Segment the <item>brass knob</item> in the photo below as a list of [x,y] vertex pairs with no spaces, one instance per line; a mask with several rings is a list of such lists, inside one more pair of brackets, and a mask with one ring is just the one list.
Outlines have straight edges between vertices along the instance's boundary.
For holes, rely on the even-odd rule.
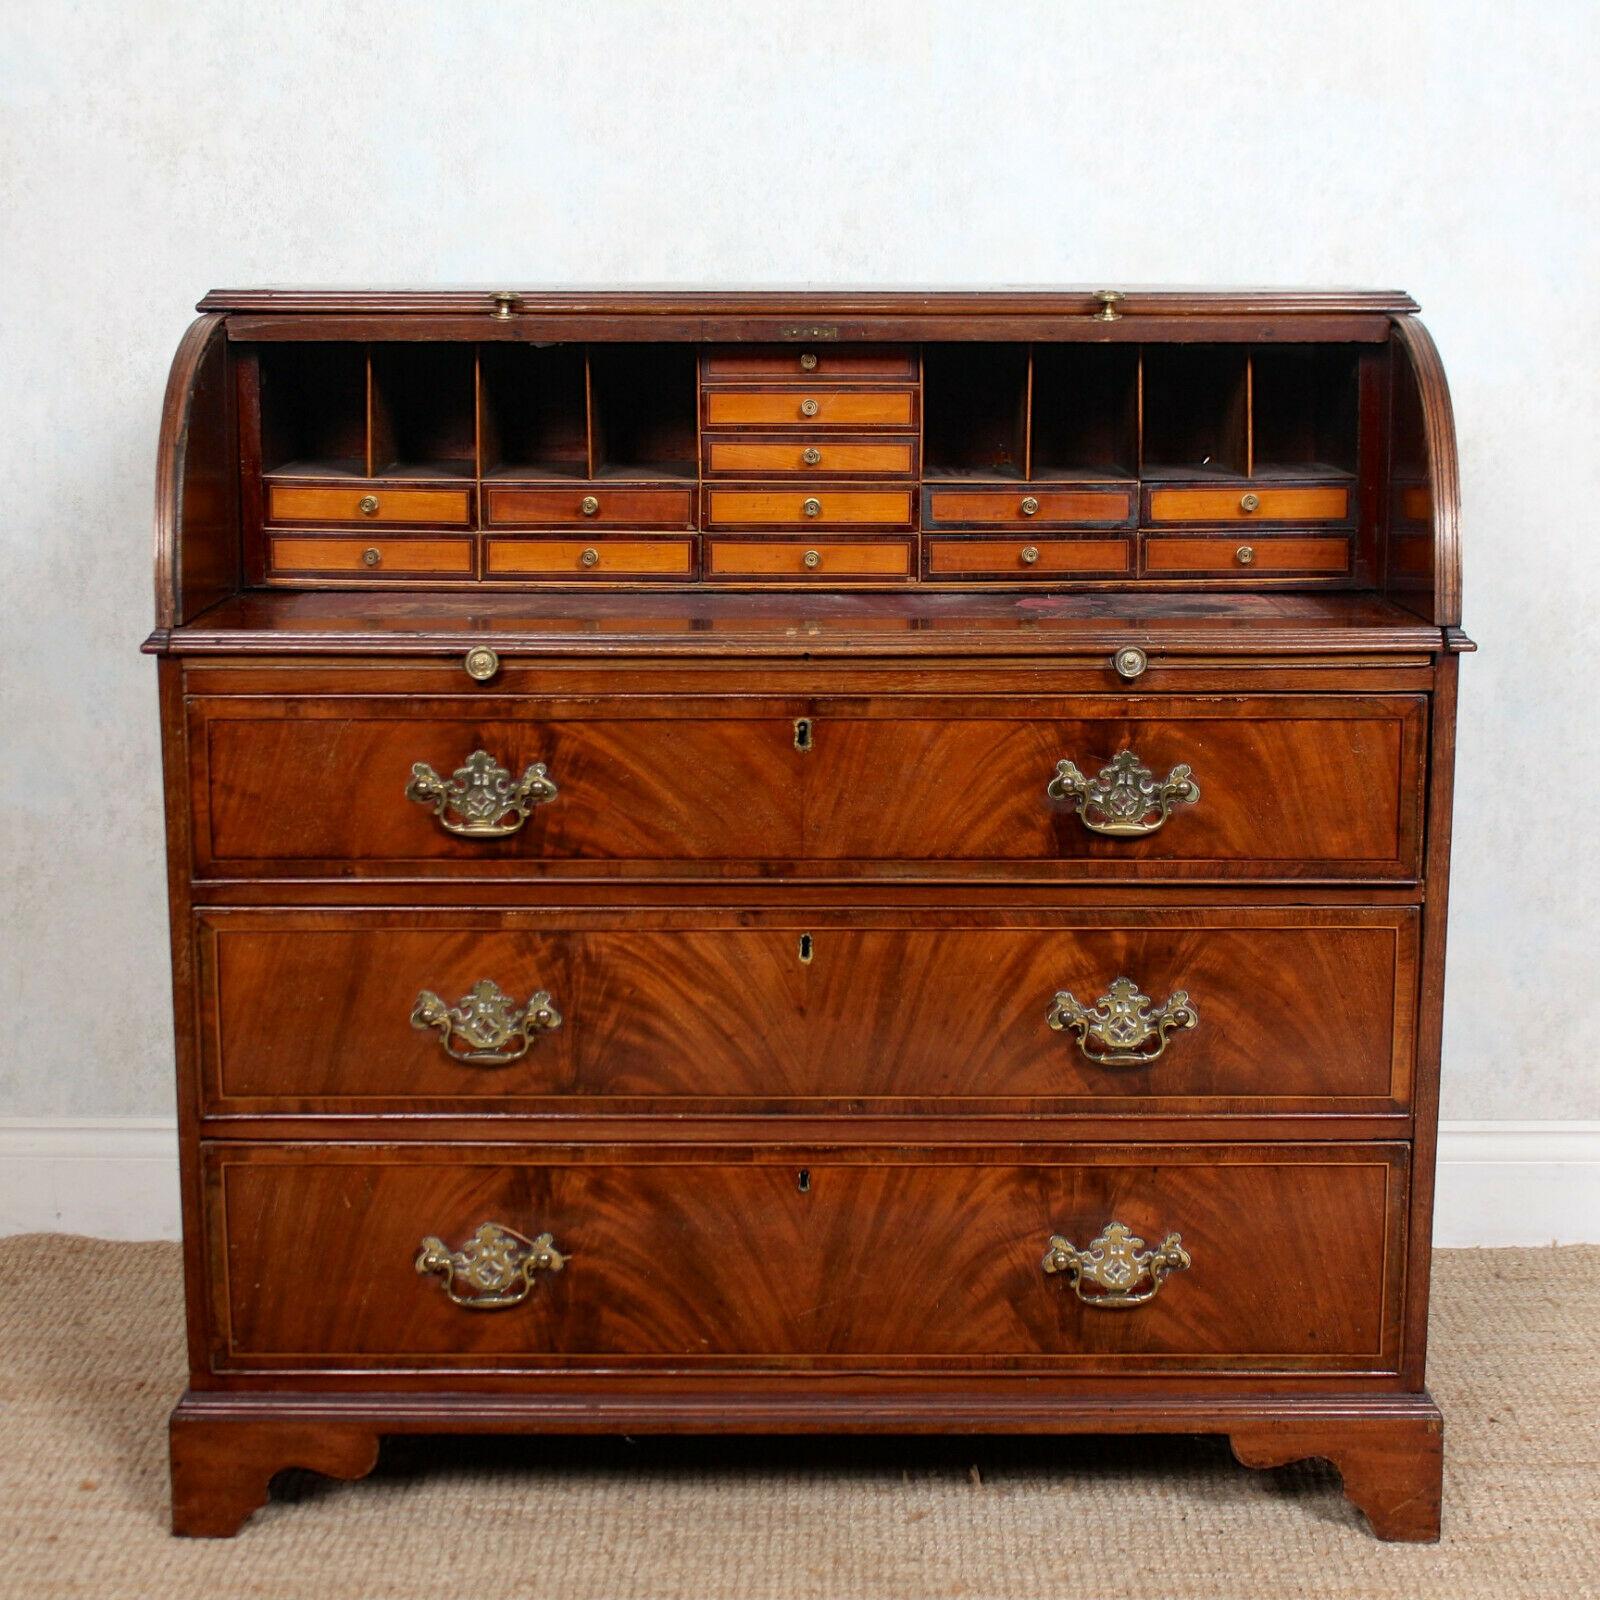
[[582,551],[579,558],[582,565],[589,568],[597,566],[600,561],[600,553],[595,547],[588,547]]
[[1125,680],[1131,681],[1141,676],[1147,668],[1148,660],[1146,652],[1138,647],[1129,646],[1117,651],[1112,658],[1112,665],[1117,674]]
[[802,370],[809,371],[815,370],[818,364],[818,358],[816,354],[809,352],[799,355],[799,365]]
[[1030,495],[1025,497],[1020,501],[1019,508],[1021,515],[1029,517],[1035,516],[1039,509],[1038,499]]
[[366,516],[371,516],[377,513],[380,507],[378,496],[371,494],[365,494],[358,500],[357,508],[360,513]]
[[1030,545],[1023,548],[1020,552],[1020,560],[1027,565],[1035,564],[1039,558],[1039,551],[1037,547]]
[[375,567],[379,565],[382,559],[381,550],[376,547],[368,547],[363,552],[361,557],[363,564],[369,567]]
[[514,292],[508,291],[500,291],[494,293],[491,297],[494,308],[491,314],[496,320],[509,320],[513,314],[518,298]]
[[1093,319],[1108,322],[1121,319],[1115,306],[1125,297],[1120,291],[1101,290],[1096,292],[1095,299],[1101,304],[1101,310],[1093,314]]
[[820,552],[814,549],[807,549],[802,558],[804,566],[811,570],[819,567],[822,559]]
[[1248,545],[1242,545],[1235,551],[1235,558],[1240,565],[1247,566],[1253,564],[1255,557],[1254,548]]
[[499,669],[500,659],[496,651],[486,645],[470,648],[464,658],[464,667],[469,677],[478,682],[486,682],[495,676]]
[[799,407],[800,414],[806,418],[815,417],[820,409],[818,400],[808,397],[801,400]]
[[802,511],[809,518],[815,518],[821,514],[822,508],[820,500],[812,496],[803,501]]
[[1260,505],[1259,496],[1253,492],[1247,492],[1241,496],[1239,503],[1241,511],[1248,513],[1256,511]]
[[821,451],[815,447],[807,447],[802,454],[802,462],[809,466],[814,466],[819,464],[821,460]]
[[587,517],[595,516],[600,511],[600,502],[594,495],[587,495],[581,499],[579,507],[581,514]]

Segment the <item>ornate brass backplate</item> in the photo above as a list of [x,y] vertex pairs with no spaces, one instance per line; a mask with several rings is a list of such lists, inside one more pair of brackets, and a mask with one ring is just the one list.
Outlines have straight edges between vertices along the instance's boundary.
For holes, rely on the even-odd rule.
[[1123,750],[1091,780],[1070,759],[1059,761],[1055,776],[1047,786],[1047,795],[1053,800],[1070,802],[1088,830],[1112,837],[1134,837],[1153,833],[1162,826],[1175,806],[1195,803],[1201,795],[1188,764],[1175,766],[1164,781],[1158,784],[1153,774],[1131,750]]
[[482,979],[452,1008],[435,993],[426,989],[419,994],[410,1019],[414,1028],[436,1030],[446,1052],[454,1059],[476,1065],[503,1065],[525,1057],[539,1033],[558,1029],[563,1022],[547,990],[536,991],[522,1007],[517,1005],[492,980]]
[[550,1232],[530,1239],[502,1225],[488,1221],[480,1226],[461,1250],[452,1252],[435,1236],[424,1237],[414,1267],[419,1275],[438,1274],[451,1301],[465,1308],[479,1310],[503,1309],[522,1303],[533,1290],[535,1272],[562,1270],[566,1257],[554,1247]]
[[1118,977],[1092,1007],[1084,1007],[1068,990],[1057,991],[1046,1015],[1050,1028],[1074,1033],[1080,1053],[1096,1065],[1113,1066],[1142,1065],[1154,1061],[1163,1053],[1173,1030],[1194,1028],[1200,1019],[1185,990],[1176,990],[1158,1010],[1152,1010],[1152,1002],[1131,979]]
[[1156,1250],[1146,1250],[1145,1241],[1119,1222],[1111,1221],[1086,1249],[1080,1250],[1059,1234],[1051,1238],[1041,1265],[1046,1274],[1066,1273],[1079,1299],[1094,1308],[1127,1309],[1152,1301],[1169,1274],[1190,1268],[1191,1258],[1183,1247],[1180,1233],[1169,1233]]
[[443,827],[453,834],[473,838],[505,837],[520,830],[534,806],[553,800],[559,792],[544,762],[531,764],[515,783],[510,772],[483,750],[477,750],[446,781],[427,763],[415,763],[405,793],[408,799],[431,808]]

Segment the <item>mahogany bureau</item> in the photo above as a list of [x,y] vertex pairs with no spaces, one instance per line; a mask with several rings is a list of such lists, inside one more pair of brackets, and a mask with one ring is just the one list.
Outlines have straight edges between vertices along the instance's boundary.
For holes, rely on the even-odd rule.
[[1247,1466],[1326,1456],[1381,1538],[1438,1536],[1442,1426],[1424,1372],[1460,611],[1455,443],[1442,368],[1407,296],[1380,292],[269,292],[212,293],[177,351],[163,416],[156,518],[156,591],[180,1106],[190,1383],[171,1420],[174,1528],[231,1535],[287,1466],[358,1477],[385,1433],[718,1431],[1188,1432],[1224,1434]]

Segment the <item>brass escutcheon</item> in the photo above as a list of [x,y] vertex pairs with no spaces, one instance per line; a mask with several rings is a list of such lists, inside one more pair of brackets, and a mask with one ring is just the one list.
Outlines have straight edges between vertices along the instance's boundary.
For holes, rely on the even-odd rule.
[[820,567],[822,558],[820,552],[815,549],[809,549],[804,552],[802,559],[804,566],[811,570]]
[[[531,1239],[498,1223],[486,1222],[479,1227],[460,1251],[451,1252],[437,1236],[423,1238],[414,1266],[418,1275],[438,1274],[451,1301],[464,1309],[497,1310],[521,1304],[532,1292],[537,1271],[562,1271],[566,1258],[553,1244],[552,1234],[546,1232]],[[457,1287],[458,1279],[465,1292]]]
[[1112,837],[1144,836],[1161,828],[1175,806],[1195,803],[1201,795],[1188,764],[1177,765],[1159,785],[1151,772],[1130,749],[1119,752],[1092,780],[1067,758],[1058,763],[1055,777],[1047,784],[1047,796],[1052,800],[1073,802],[1073,808],[1089,831]]
[[1151,1001],[1132,980],[1119,976],[1091,1007],[1085,1007],[1066,989],[1055,993],[1045,1019],[1054,1031],[1074,1033],[1081,1054],[1097,1066],[1138,1066],[1153,1062],[1165,1052],[1170,1034],[1177,1029],[1191,1029],[1198,1025],[1198,1014],[1185,990],[1176,990],[1158,1010],[1153,1010]]
[[598,565],[601,559],[599,550],[593,547],[587,547],[580,554],[580,562],[584,567],[592,568]]
[[808,418],[816,416],[820,408],[819,403],[816,399],[808,397],[800,400],[799,409],[801,415]]
[[1022,548],[1019,554],[1021,562],[1026,565],[1031,565],[1037,563],[1040,553],[1037,547],[1030,545]]
[[1235,559],[1240,565],[1248,566],[1254,563],[1256,553],[1253,547],[1249,545],[1242,545],[1235,550]]
[[375,567],[380,564],[382,557],[381,549],[374,547],[369,547],[363,550],[361,559],[364,565],[371,567]]
[[1146,1250],[1145,1241],[1120,1222],[1111,1221],[1086,1249],[1080,1250],[1061,1235],[1051,1236],[1041,1267],[1046,1274],[1066,1273],[1080,1301],[1097,1309],[1129,1309],[1152,1301],[1169,1275],[1189,1268],[1192,1260],[1183,1247],[1180,1233],[1169,1233],[1155,1250]]
[[600,509],[600,503],[597,497],[590,495],[586,495],[580,501],[579,508],[582,515],[589,517],[596,515]]
[[1030,495],[1025,497],[1020,501],[1019,508],[1020,513],[1026,517],[1033,517],[1039,510],[1039,504],[1038,499]]
[[813,446],[804,449],[802,453],[802,460],[804,464],[812,466],[818,465],[821,461],[821,453],[819,449]]
[[478,682],[486,682],[495,676],[500,666],[500,659],[496,651],[486,646],[478,646],[467,650],[464,659],[464,668],[470,678]]
[[1242,511],[1246,513],[1252,513],[1259,509],[1260,503],[1259,495],[1253,492],[1246,492],[1241,496],[1239,504]]
[[357,508],[360,513],[367,516],[375,515],[381,506],[378,497],[372,494],[365,494],[357,501]]
[[500,765],[486,752],[478,749],[447,781],[426,763],[415,763],[404,794],[409,800],[429,807],[446,831],[459,836],[481,839],[505,837],[519,830],[534,807],[554,800],[559,792],[544,762],[530,764],[514,783],[510,771]]

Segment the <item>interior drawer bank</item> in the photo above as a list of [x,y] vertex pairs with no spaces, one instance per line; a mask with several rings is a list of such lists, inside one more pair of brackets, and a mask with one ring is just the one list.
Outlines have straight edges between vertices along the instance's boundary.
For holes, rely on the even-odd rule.
[[708,695],[567,699],[479,694],[410,699],[399,671],[391,695],[194,696],[187,702],[196,869],[200,876],[347,876],[356,871],[521,877],[627,871],[726,877],[741,864],[785,863],[797,876],[864,875],[892,862],[898,874],[1063,878],[1410,879],[1418,872],[1426,700],[1419,695],[1092,696],[1024,699],[917,696],[769,700]]
[[198,914],[204,1109],[216,1112],[608,1111],[907,1111],[910,1102],[951,1112],[1387,1112],[1409,1103],[1418,933],[1412,907],[1027,912],[694,910],[524,911],[209,910]]
[[1393,1371],[1397,1363],[1408,1149],[1402,1144],[1065,1147],[1017,1160],[1013,1150],[659,1149],[595,1146],[321,1146],[224,1144],[202,1147],[216,1370],[381,1366],[447,1370],[551,1368],[890,1370],[903,1361],[996,1372]]

